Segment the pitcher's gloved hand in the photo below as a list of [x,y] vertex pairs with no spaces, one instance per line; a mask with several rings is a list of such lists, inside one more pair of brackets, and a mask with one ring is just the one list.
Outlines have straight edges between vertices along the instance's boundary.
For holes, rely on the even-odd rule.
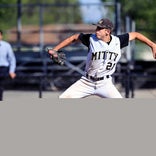
[[49,54],[51,59],[56,63],[60,65],[64,65],[65,63],[66,57],[64,52],[60,51],[56,51],[51,48],[47,48],[47,50]]

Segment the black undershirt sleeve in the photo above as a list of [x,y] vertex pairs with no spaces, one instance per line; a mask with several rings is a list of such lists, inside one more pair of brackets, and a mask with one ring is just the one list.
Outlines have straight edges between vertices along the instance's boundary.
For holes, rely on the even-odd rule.
[[125,34],[116,36],[119,37],[120,43],[120,48],[124,48],[124,47],[128,46],[129,42],[129,34],[127,33]]
[[81,33],[79,36],[79,39],[82,43],[83,44],[89,48],[89,43],[90,45],[89,37],[90,39],[91,34],[85,34]]

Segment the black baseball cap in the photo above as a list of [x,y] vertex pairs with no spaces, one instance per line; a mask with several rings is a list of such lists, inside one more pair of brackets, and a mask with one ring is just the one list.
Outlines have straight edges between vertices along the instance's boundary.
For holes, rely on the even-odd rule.
[[114,27],[112,22],[108,19],[106,18],[104,18],[99,21],[97,22],[99,23],[94,24],[93,22],[93,25],[95,25],[101,28],[103,28],[113,30]]

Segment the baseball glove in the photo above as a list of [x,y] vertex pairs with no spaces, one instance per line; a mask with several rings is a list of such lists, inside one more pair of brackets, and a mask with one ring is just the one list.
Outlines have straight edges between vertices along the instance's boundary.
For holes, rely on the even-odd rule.
[[[54,51],[54,53],[53,54],[49,54],[49,55],[51,59],[51,60],[60,65],[64,65],[65,63],[66,57],[64,52],[60,51]],[[47,51],[52,50],[52,48],[47,48]]]

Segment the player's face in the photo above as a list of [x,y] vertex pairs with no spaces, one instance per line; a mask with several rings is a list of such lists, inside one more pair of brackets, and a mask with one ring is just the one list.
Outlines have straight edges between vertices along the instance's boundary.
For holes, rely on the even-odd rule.
[[99,27],[97,27],[95,32],[98,39],[102,39],[109,35],[109,33],[108,29],[103,28]]

